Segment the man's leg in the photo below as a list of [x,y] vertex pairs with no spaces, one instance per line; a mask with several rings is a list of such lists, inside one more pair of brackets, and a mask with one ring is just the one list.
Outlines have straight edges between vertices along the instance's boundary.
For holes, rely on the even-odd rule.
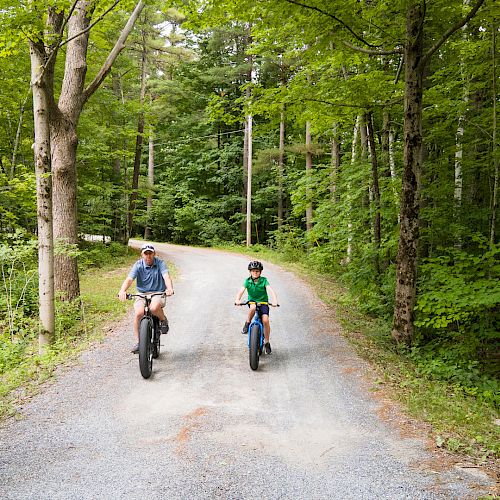
[[168,333],[169,328],[167,319],[163,309],[166,303],[166,299],[165,296],[154,296],[151,303],[150,308],[152,313],[159,318],[160,322],[160,330],[162,334]]

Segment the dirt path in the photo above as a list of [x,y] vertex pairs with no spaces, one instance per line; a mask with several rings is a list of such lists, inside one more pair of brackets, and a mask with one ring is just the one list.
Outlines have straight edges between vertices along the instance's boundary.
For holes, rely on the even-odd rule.
[[281,309],[271,311],[273,355],[262,357],[258,372],[250,371],[245,337],[239,333],[244,317],[242,309],[232,306],[235,293],[246,276],[247,258],[218,251],[157,244],[160,254],[174,262],[179,272],[175,282],[175,296],[168,301],[166,310],[171,324],[151,379],[144,381],[139,374],[137,357],[128,353],[132,340],[130,315],[112,331],[104,343],[85,353],[78,365],[62,373],[55,382],[23,408],[23,420],[9,422],[0,429],[0,499],[95,499],[250,498],[323,499],[476,498],[489,483],[486,477],[456,469],[432,471],[423,440],[404,437],[378,416],[379,403],[371,397],[361,381],[365,365],[347,347],[327,309],[298,277],[266,262],[264,273],[278,293]]

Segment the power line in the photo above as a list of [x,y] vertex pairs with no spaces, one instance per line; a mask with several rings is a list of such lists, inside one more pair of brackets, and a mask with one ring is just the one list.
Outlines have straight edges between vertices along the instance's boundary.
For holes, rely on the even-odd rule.
[[233,131],[217,134],[214,134],[210,135],[194,137],[187,138],[183,140],[178,140],[170,141],[159,143],[155,143],[154,146],[159,146],[173,144],[181,144],[189,142],[195,140],[217,137],[221,135],[229,135],[240,132],[244,131],[244,129],[241,129]]

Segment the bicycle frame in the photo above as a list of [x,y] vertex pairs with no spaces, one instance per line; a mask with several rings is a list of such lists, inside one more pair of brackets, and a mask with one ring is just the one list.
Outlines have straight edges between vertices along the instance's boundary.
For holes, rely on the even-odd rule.
[[267,305],[267,302],[261,302],[257,303],[255,302],[249,301],[245,304],[249,304],[256,303],[256,309],[254,315],[250,324],[248,328],[247,342],[247,346],[250,347],[250,335],[251,329],[253,325],[257,325],[259,328],[259,348],[262,349],[264,345],[264,327],[261,318],[260,305]]
[[[164,292],[154,293],[145,294],[141,293],[135,294],[128,294],[127,298],[131,299],[137,297],[144,299],[144,314],[140,320],[139,325],[139,363],[141,374],[144,378],[149,378],[152,371],[153,359],[158,357],[160,352],[160,332],[159,325],[160,321],[158,317],[151,312],[150,306],[153,296],[163,296]],[[143,327],[145,321],[147,324]]]

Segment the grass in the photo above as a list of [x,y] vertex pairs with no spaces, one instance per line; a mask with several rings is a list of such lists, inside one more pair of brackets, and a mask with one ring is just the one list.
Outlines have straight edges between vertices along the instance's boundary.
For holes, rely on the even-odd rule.
[[[80,274],[81,302],[57,304],[56,329],[56,341],[44,355],[38,355],[38,342],[36,334],[32,334],[22,356],[16,363],[0,375],[0,420],[10,416],[16,416],[16,407],[39,391],[42,384],[52,377],[57,367],[74,362],[80,353],[94,343],[102,340],[109,324],[123,316],[130,305],[117,300],[117,293],[130,267],[138,255],[135,251],[121,256],[114,256],[99,268],[90,268]],[[32,331],[36,332],[37,326],[32,321]]]
[[221,248],[238,253],[245,254],[281,265],[305,279],[324,302],[335,310],[336,317],[342,326],[343,334],[361,357],[369,362],[375,371],[376,391],[382,391],[401,406],[404,412],[416,419],[426,422],[431,425],[431,437],[437,447],[464,455],[477,464],[497,467],[500,448],[500,431],[498,410],[491,404],[475,397],[466,394],[459,388],[443,380],[434,380],[420,374],[417,368],[407,356],[404,350],[399,348],[392,342],[390,334],[390,325],[386,322],[361,314],[357,308],[356,299],[331,276],[319,273],[298,262],[291,262],[281,254],[260,246],[249,248],[226,246]]

